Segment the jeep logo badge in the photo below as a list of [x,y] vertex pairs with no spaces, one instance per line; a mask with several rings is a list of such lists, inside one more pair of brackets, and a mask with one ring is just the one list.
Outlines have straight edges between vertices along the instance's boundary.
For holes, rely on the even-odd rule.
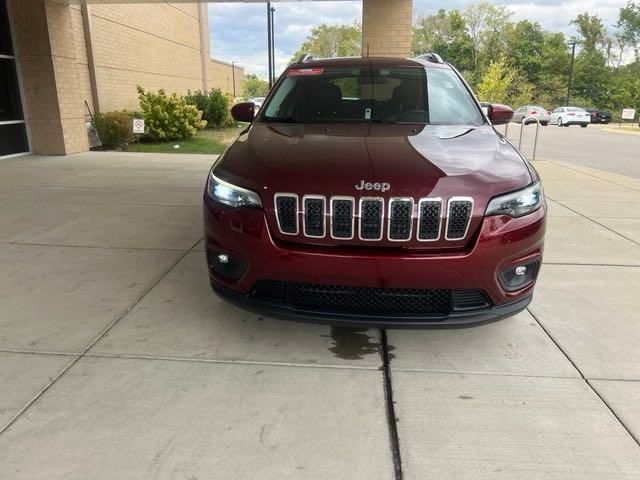
[[365,190],[369,190],[367,191],[374,190],[384,192],[388,191],[391,187],[390,183],[380,183],[376,182],[376,183],[367,182],[366,183],[364,179],[360,181],[360,184],[354,185],[355,189],[360,191]]

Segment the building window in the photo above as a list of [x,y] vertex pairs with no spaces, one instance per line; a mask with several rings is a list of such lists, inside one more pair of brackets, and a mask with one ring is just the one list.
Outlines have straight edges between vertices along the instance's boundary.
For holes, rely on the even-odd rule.
[[17,72],[16,60],[14,53],[11,36],[6,0],[0,0],[0,157],[27,152],[29,150],[25,124],[21,101]]

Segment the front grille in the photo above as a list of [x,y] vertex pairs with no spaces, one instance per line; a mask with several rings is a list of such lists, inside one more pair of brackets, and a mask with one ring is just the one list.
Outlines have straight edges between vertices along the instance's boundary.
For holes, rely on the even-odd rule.
[[381,316],[445,317],[453,311],[465,311],[486,308],[491,306],[484,292],[480,290],[422,289],[396,288],[377,288],[290,282],[270,280],[260,280],[254,287],[252,295],[256,299],[304,311],[328,314],[343,314]]
[[442,201],[439,199],[424,199],[419,202],[419,211],[418,240],[423,241],[435,241],[440,238]]
[[[369,241],[380,241],[384,238],[392,242],[408,242],[415,238],[421,242],[435,242],[441,239],[445,214],[442,198],[424,198],[417,200],[418,208],[414,208],[414,198],[388,198],[388,207],[385,211],[385,200],[377,197],[362,197],[356,205],[355,197],[341,196],[325,197],[321,195],[304,195],[300,206],[297,193],[277,193],[274,197],[275,211],[278,228],[281,233],[288,235],[300,235],[300,229],[305,237],[316,238],[326,238],[328,229],[331,238],[337,240],[352,240],[357,235],[360,240]],[[447,241],[463,241],[467,236],[473,212],[473,199],[469,197],[450,197],[446,205],[446,222],[444,237]],[[417,232],[414,237],[414,222]]]
[[353,233],[354,225],[354,198],[338,197],[334,197],[331,201],[331,236],[336,239],[352,239],[354,235]]
[[384,202],[382,199],[372,198],[362,198],[360,202],[360,224],[359,235],[362,240],[382,240],[382,226],[383,218]]
[[309,237],[322,238],[325,236],[325,198],[318,196],[305,196],[303,200],[304,228],[304,234]]
[[389,205],[389,217],[388,236],[391,241],[405,241],[410,240],[412,235],[413,223],[413,199],[391,199]]
[[448,214],[446,234],[446,240],[458,240],[462,239],[466,236],[472,213],[473,201],[471,198],[463,197],[454,197],[449,199],[448,208]]
[[298,196],[294,194],[276,194],[275,199],[277,221],[280,231],[285,234],[292,235],[296,235],[299,233],[298,222]]

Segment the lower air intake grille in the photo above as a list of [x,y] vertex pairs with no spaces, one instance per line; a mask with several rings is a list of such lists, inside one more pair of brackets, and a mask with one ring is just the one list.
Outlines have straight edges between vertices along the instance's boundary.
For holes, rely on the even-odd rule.
[[480,290],[377,288],[304,283],[262,280],[256,283],[252,294],[254,298],[292,308],[312,312],[331,314],[350,314],[380,316],[427,316],[440,317],[447,316],[453,311],[480,309],[491,306],[485,294]]

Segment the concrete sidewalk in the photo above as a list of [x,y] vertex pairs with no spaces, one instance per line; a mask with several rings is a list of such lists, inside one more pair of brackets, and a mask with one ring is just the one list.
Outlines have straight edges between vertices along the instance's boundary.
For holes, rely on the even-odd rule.
[[[640,180],[563,163],[537,162],[551,209],[544,269],[531,309],[499,323],[466,329],[429,331],[355,331],[260,318],[222,302],[210,290],[202,252],[200,208],[202,187],[213,157],[95,153],[57,158],[27,157],[0,162],[0,478],[13,480],[268,479],[394,479],[399,461],[404,479],[640,479],[640,219]],[[386,415],[395,410],[397,437]]]

